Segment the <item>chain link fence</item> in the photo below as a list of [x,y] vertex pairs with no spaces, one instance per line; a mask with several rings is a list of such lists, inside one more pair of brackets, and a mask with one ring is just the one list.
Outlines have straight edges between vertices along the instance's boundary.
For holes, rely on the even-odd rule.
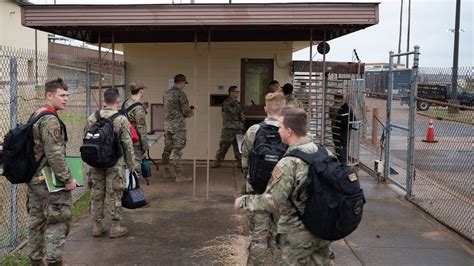
[[[31,114],[44,103],[44,84],[48,80],[60,77],[68,84],[69,99],[67,108],[58,114],[66,125],[69,139],[66,152],[66,156],[80,156],[79,149],[82,142],[83,132],[86,121],[87,115],[99,108],[99,96],[102,90],[98,89],[100,81],[103,88],[111,87],[113,83],[119,90],[121,95],[125,95],[125,63],[120,61],[113,64],[108,53],[104,53],[100,69],[96,51],[50,43],[49,53],[36,51],[0,46],[0,118],[2,122],[0,126],[0,143],[8,131],[18,123],[25,123]],[[5,178],[0,176],[0,236],[0,261],[10,252],[18,247],[26,239],[27,225],[28,219],[26,209],[27,196],[25,184],[11,185]],[[75,201],[88,190],[87,186],[73,190],[73,197]]]
[[[442,222],[463,235],[472,241],[474,237],[474,210],[473,164],[474,154],[474,86],[473,67],[458,69],[458,87],[457,96],[459,104],[446,103],[451,99],[450,87],[451,81],[451,68],[420,68],[419,73],[418,96],[422,96],[421,91],[424,85],[438,85],[427,88],[434,88],[438,93],[429,94],[436,96],[438,100],[417,97],[418,107],[420,102],[429,102],[429,109],[424,111],[417,110],[415,129],[415,176],[413,181],[412,196],[411,200],[416,204]],[[458,112],[451,113],[449,109],[454,109]],[[430,129],[430,119],[432,123],[432,129]],[[433,135],[428,131],[432,130]]]

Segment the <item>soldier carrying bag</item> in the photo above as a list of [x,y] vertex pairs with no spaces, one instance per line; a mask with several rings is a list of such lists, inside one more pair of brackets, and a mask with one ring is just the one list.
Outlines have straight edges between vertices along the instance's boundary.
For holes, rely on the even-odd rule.
[[308,196],[303,214],[300,213],[298,209],[290,197],[290,201],[297,211],[300,218],[307,229],[317,236],[323,239],[332,241],[342,239],[354,231],[359,224],[362,218],[363,206],[365,203],[365,198],[354,169],[338,161],[335,157],[329,156],[325,147],[318,145],[318,151],[312,154],[308,154],[298,150],[294,150],[285,155],[299,158],[304,161],[309,165],[308,178],[296,192],[298,200],[303,190],[307,190]]
[[252,149],[249,158],[249,183],[255,192],[261,194],[265,191],[273,170],[278,161],[282,158],[288,147],[286,144],[282,143],[281,138],[278,132],[278,127],[261,122],[259,129],[256,134]]
[[1,156],[1,160],[3,163],[3,174],[11,184],[15,184],[26,183],[30,181],[40,166],[40,164],[45,155],[42,155],[39,161],[36,161],[34,149],[34,143],[32,127],[39,119],[46,115],[53,115],[57,117],[64,135],[67,142],[67,135],[65,126],[62,121],[58,118],[56,113],[47,110],[49,108],[43,108],[38,111],[39,113],[35,116],[36,112],[31,115],[27,123],[23,125],[19,125],[8,132],[4,139],[3,146],[3,150]]
[[115,165],[118,160],[123,154],[121,145],[117,135],[114,131],[113,122],[114,119],[122,114],[119,112],[114,114],[108,118],[101,118],[99,110],[95,112],[96,121],[87,131],[83,140],[83,144],[80,148],[81,156],[82,160],[89,165],[96,168],[109,168]]
[[[127,101],[124,101],[122,105],[121,111],[126,118],[130,121],[129,114],[129,112],[137,106],[143,106],[142,103],[138,102],[134,103],[127,108],[125,108],[125,102]],[[140,141],[140,137],[137,132],[135,122],[131,122],[130,124],[131,124],[130,128],[132,135],[132,143],[135,143]]]

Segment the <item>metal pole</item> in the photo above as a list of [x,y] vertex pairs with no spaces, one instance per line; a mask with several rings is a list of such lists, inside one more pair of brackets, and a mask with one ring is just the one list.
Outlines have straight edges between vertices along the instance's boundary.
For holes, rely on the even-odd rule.
[[209,30],[208,33],[208,82],[207,109],[208,116],[207,123],[208,128],[207,131],[208,131],[207,138],[207,159],[206,168],[207,172],[206,187],[206,199],[208,202],[209,198],[209,167],[210,145],[210,104],[211,82],[211,30]]
[[115,43],[114,32],[112,32],[112,87],[115,88]]
[[[400,12],[399,33],[398,51],[398,53],[401,53],[401,45],[402,33],[403,15],[403,0],[401,0]],[[399,66],[401,59],[400,57],[397,57],[397,63]]]
[[[411,19],[411,0],[408,0],[408,17],[407,40],[407,44],[406,51],[409,52],[410,46],[410,37]],[[406,59],[406,66],[404,67],[408,68],[409,62],[409,54],[407,54]]]
[[86,120],[91,114],[91,65],[88,61],[86,64]]
[[[326,74],[326,45],[324,45],[323,52],[324,50],[323,57],[323,61],[322,82],[322,93],[321,120],[322,129],[321,130],[321,145],[325,145],[325,142],[326,118],[326,83],[327,79]],[[323,42],[326,43],[326,30],[324,30],[324,38]]]
[[[308,117],[309,115],[308,124],[308,129],[311,130],[312,110],[312,76],[313,68],[312,70],[313,63],[312,58],[313,60],[313,55],[312,57],[313,51],[313,30],[311,27],[310,32],[310,53],[309,68],[309,72],[308,91]],[[317,128],[315,128],[315,131],[317,131]]]
[[99,107],[97,108],[101,109],[102,107],[102,70],[101,45],[101,32],[99,32],[98,34],[99,48],[98,46],[99,66]]
[[[17,106],[18,82],[18,65],[16,57],[11,57],[10,60],[10,128],[12,129],[17,126],[18,118]],[[17,203],[18,199],[17,194],[17,185],[11,185],[10,192],[10,233],[11,237],[10,240],[10,244],[12,247],[15,246],[18,240],[18,223],[17,225],[18,218]]]
[[38,85],[38,46],[37,35],[37,31],[35,28],[35,85]]
[[[193,199],[196,200],[196,165],[197,143],[197,112],[195,112],[194,115],[193,127],[194,129],[193,140],[194,138],[193,157]],[[194,94],[194,103],[197,107],[197,53],[197,32],[195,32],[194,41]]]
[[410,100],[409,121],[408,125],[409,129],[408,145],[407,156],[406,186],[407,195],[406,196],[410,198],[412,197],[412,185],[415,175],[415,167],[414,163],[415,153],[415,134],[416,112],[416,106],[417,84],[418,77],[419,55],[420,46],[415,46],[414,59],[412,70],[412,74],[410,88]]
[[385,151],[384,173],[384,177],[386,180],[389,176],[390,170],[390,151],[391,147],[390,147],[391,125],[391,108],[392,102],[393,80],[393,56],[394,52],[390,50],[389,55],[389,87],[387,93],[386,117],[386,128]]
[[[457,87],[458,71],[458,67],[459,45],[459,38],[460,22],[460,18],[461,0],[457,0],[456,3],[456,11],[454,39],[453,65],[452,70],[451,92],[451,100],[457,101]],[[456,109],[455,113],[457,111],[457,107]],[[453,109],[455,108],[450,108]]]

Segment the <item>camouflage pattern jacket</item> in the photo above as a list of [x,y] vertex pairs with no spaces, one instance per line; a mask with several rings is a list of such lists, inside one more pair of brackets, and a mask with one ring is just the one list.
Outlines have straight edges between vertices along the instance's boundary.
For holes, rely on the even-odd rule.
[[[44,157],[39,166],[50,166],[58,179],[65,183],[72,181],[70,170],[65,161],[66,151],[66,129],[62,130],[58,118],[53,115],[45,115],[36,122],[33,126],[33,130],[34,148],[35,158],[38,162],[44,154]],[[38,177],[40,176],[42,167],[40,167],[30,182],[30,184],[38,184],[41,182]]]
[[[288,234],[306,230],[295,209],[289,199],[291,199],[300,212],[304,213],[305,203],[308,197],[307,192],[303,191],[299,199],[296,192],[301,185],[307,179],[308,173],[308,164],[298,158],[292,157],[283,157],[277,164],[272,172],[272,176],[265,192],[260,195],[245,195],[241,197],[241,207],[246,210],[251,211],[266,211],[273,214],[274,219],[277,224],[279,234]],[[287,153],[293,150],[300,150],[307,153],[312,153],[317,152],[317,146],[309,139],[305,137],[305,140],[290,146],[287,151]]]
[[[128,112],[128,117],[129,115],[130,122],[135,124],[135,127],[140,138],[140,142],[137,142],[133,145],[140,145],[143,151],[145,151],[149,149],[148,143],[146,119],[146,112],[144,107],[139,105],[138,105]],[[137,102],[139,102],[133,99],[129,99],[125,101],[124,105],[125,109]]]
[[286,104],[292,103],[295,104],[296,107],[304,110],[305,109],[303,105],[296,97],[293,93],[290,94],[285,96]]
[[[122,147],[123,155],[117,162],[116,165],[121,165],[126,166],[130,169],[135,168],[140,166],[134,166],[134,162],[135,158],[132,140],[132,135],[130,129],[130,123],[126,117],[122,115],[120,115],[113,120],[114,131],[118,136]],[[107,118],[118,112],[117,111],[109,108],[103,108],[100,112],[100,117]],[[86,131],[97,121],[94,113],[90,116],[89,116],[85,130]]]
[[193,113],[190,107],[186,94],[181,90],[175,87],[172,88],[164,92],[163,100],[165,113],[165,131],[172,132],[185,131],[186,127],[184,118],[192,117]]
[[223,124],[223,128],[236,129],[242,129],[242,125],[245,119],[244,115],[243,110],[240,104],[237,100],[230,96],[223,102],[222,108]]
[[[250,153],[253,147],[253,145],[257,131],[260,129],[260,124],[254,124],[249,128],[245,134],[242,145],[242,149],[241,162],[243,172],[246,179],[246,193],[250,193],[253,192],[253,187],[248,183],[249,175],[248,177],[249,165],[249,159]],[[274,126],[279,127],[279,123],[277,118],[271,117],[266,117],[263,122],[269,125],[273,125]]]

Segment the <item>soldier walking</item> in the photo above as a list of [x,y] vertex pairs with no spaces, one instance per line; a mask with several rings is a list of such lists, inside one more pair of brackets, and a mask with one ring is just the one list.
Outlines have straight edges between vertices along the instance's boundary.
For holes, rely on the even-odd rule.
[[[68,234],[72,217],[72,201],[71,190],[76,189],[76,184],[66,163],[65,156],[67,137],[66,127],[57,117],[57,111],[65,109],[68,101],[68,88],[61,78],[45,82],[45,105],[34,113],[35,117],[46,110],[56,115],[43,115],[33,126],[34,151],[36,160],[41,161],[39,165],[41,166],[28,184],[27,194],[28,198],[27,208],[28,214],[27,251],[32,265],[44,265],[44,261],[49,265],[62,265],[65,240]],[[50,166],[57,179],[65,183],[65,189],[57,192],[48,192],[44,179],[41,175],[42,166]]]
[[[187,96],[183,90],[188,83],[185,76],[182,74],[177,74],[174,78],[174,83],[173,87],[165,92],[163,98],[165,113],[165,129],[164,138],[165,146],[162,156],[162,160],[166,177],[176,177],[175,182],[188,182],[192,181],[192,177],[185,177],[182,173],[181,159],[186,143],[186,128],[185,119],[194,116],[194,106],[190,106]],[[173,172],[173,168],[169,166],[170,156],[173,151],[173,159],[175,167]]]
[[139,137],[138,141],[133,143],[135,158],[136,171],[139,177],[142,177],[141,168],[140,166],[142,162],[143,158],[146,158],[148,149],[150,148],[148,144],[147,130],[146,119],[146,113],[145,108],[141,101],[144,95],[144,91],[145,87],[142,82],[137,81],[130,84],[130,89],[132,96],[127,100],[123,102],[122,109],[129,111],[127,112],[129,119],[130,123],[134,126],[137,132]]
[[[119,138],[121,147],[123,154],[113,167],[104,169],[91,167],[91,174],[92,185],[91,192],[91,212],[93,220],[93,236],[98,237],[103,236],[106,232],[101,221],[104,219],[104,206],[105,204],[111,217],[112,223],[109,234],[110,239],[126,235],[129,231],[120,225],[122,210],[121,200],[125,186],[125,181],[124,177],[125,165],[132,171],[137,168],[135,162],[129,121],[125,116],[119,115],[112,121],[115,134]],[[105,107],[99,113],[101,118],[109,118],[116,114],[120,106],[120,96],[118,90],[114,88],[109,88],[104,93],[104,97]],[[87,121],[86,132],[97,120],[96,114],[92,114]]]
[[230,86],[228,90],[229,96],[223,103],[222,107],[223,125],[219,146],[219,148],[216,154],[216,160],[212,166],[213,168],[220,167],[221,160],[223,161],[228,150],[231,145],[233,146],[234,154],[236,160],[240,169],[241,165],[241,158],[238,145],[236,139],[236,135],[242,134],[244,120],[245,120],[243,109],[240,104],[238,100],[240,97],[240,91],[237,86]]
[[[241,208],[248,211],[265,211],[271,213],[279,212],[279,216],[272,216],[277,226],[278,233],[277,242],[282,251],[281,265],[334,265],[334,254],[329,246],[331,242],[319,238],[311,233],[304,225],[298,214],[304,211],[308,194],[304,189],[300,195],[298,190],[305,182],[308,177],[309,165],[299,158],[288,156],[281,159],[275,167],[265,193],[260,195],[244,195],[235,200],[234,206],[237,211]],[[305,111],[300,109],[285,108],[279,120],[280,126],[279,133],[283,142],[289,145],[287,152],[298,150],[307,153],[315,153],[319,149],[307,136],[307,116]]]

